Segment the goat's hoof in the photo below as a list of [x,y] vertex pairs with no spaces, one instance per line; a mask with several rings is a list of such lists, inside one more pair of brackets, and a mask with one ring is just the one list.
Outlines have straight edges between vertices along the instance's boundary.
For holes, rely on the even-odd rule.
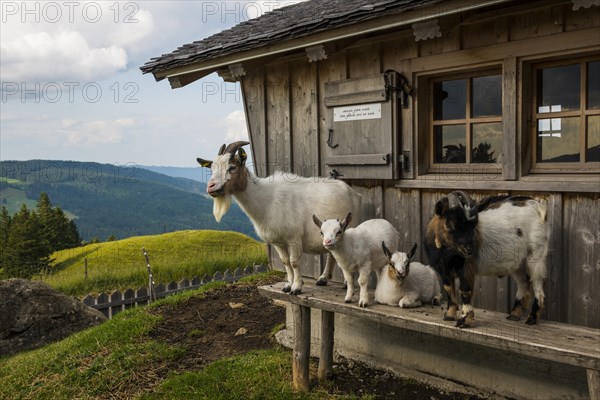
[[316,283],[316,286],[326,286],[328,282],[326,279],[318,279]]
[[532,317],[528,317],[525,323],[528,325],[536,325],[537,323],[537,318]]
[[455,326],[462,329],[466,328],[470,328],[471,326],[466,320],[466,318],[461,318],[458,320],[457,321]]
[[364,308],[368,307],[368,302],[363,302],[359,301],[359,307]]
[[445,321],[456,321],[457,319],[456,317],[452,315],[444,314],[443,319]]
[[353,301],[350,299],[345,299],[344,302],[346,303],[350,303]]
[[297,290],[292,290],[290,293],[290,294],[295,296],[301,294],[301,289],[295,289]]
[[520,316],[515,315],[511,314],[506,317],[507,320],[515,321],[519,321],[521,319]]
[[282,292],[287,293],[289,293],[291,290],[291,285],[287,284],[283,287]]

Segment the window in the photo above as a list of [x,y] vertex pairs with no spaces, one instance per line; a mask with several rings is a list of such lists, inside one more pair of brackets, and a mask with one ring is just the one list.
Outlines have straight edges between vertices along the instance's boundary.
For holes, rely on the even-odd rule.
[[[431,146],[430,163],[430,170],[442,170],[448,168],[448,164],[455,164],[458,172],[462,166],[466,172],[500,172],[499,164],[502,160],[503,139],[502,134],[502,77],[500,72],[495,70],[448,77],[430,79],[430,93],[432,93],[432,106],[430,110],[429,133]],[[485,167],[495,163],[496,168]]]
[[579,62],[568,62],[538,65],[534,67],[535,86],[533,137],[533,171],[562,171],[569,170],[584,171],[596,169],[600,166],[600,60],[587,59]]

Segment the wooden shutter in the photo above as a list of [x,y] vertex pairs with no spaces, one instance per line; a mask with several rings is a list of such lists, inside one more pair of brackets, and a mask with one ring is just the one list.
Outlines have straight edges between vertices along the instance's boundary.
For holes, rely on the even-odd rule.
[[396,86],[399,75],[393,71],[382,74],[361,78],[327,82],[325,86],[326,93],[325,102],[328,111],[327,116],[330,129],[324,133],[329,135],[328,145],[324,148],[325,163],[327,167],[327,173],[339,174],[342,179],[397,179],[399,174],[398,161],[398,141],[399,113],[396,93],[388,88]]

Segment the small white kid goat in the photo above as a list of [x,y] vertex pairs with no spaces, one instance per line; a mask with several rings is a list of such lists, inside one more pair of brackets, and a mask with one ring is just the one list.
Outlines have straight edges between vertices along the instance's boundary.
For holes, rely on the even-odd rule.
[[370,272],[375,271],[379,280],[382,268],[387,264],[387,259],[381,251],[380,242],[386,241],[396,248],[400,241],[400,235],[391,223],[383,219],[373,219],[365,221],[355,228],[348,228],[352,218],[352,213],[348,213],[344,220],[334,219],[329,219],[323,222],[313,214],[313,221],[320,229],[323,240],[323,247],[330,251],[342,270],[347,286],[345,301],[347,303],[351,302],[354,292],[354,286],[353,273],[359,271],[358,281],[360,288],[359,307],[368,307],[369,297],[367,287]]
[[439,280],[436,272],[430,267],[417,262],[410,262],[416,251],[417,247],[416,243],[408,253],[398,252],[393,253],[386,247],[385,242],[381,242],[382,248],[388,262],[387,267],[380,276],[375,293],[375,299],[377,303],[403,307],[401,308],[419,307],[424,303],[440,304],[441,292]]
[[[310,215],[312,209],[324,214],[342,217],[348,209],[360,216],[362,212],[362,197],[343,181],[321,178],[306,178],[291,174],[277,172],[268,178],[258,178],[245,166],[247,155],[243,148],[249,142],[235,142],[221,147],[214,161],[197,158],[198,164],[213,171],[207,186],[207,192],[214,199],[213,214],[219,222],[229,209],[233,197],[251,220],[259,237],[269,244],[273,245],[286,269],[287,282],[282,291],[297,294],[301,293],[303,283],[299,269],[299,261],[303,252],[311,254],[325,254],[319,235],[312,226]],[[316,285],[325,285],[331,276],[331,270],[335,261],[329,253],[325,269]]]

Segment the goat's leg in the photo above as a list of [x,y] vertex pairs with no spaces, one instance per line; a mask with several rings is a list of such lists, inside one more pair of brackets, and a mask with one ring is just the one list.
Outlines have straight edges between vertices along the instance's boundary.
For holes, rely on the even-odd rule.
[[420,296],[418,292],[409,292],[405,294],[405,295],[399,302],[399,306],[402,308],[407,308],[420,307],[422,304],[420,300],[419,299]]
[[300,267],[300,258],[302,254],[301,248],[291,244],[288,249],[290,256],[290,264],[292,268],[293,274],[293,282],[291,288],[291,294],[296,295],[300,294],[302,290],[303,282]]
[[332,276],[332,270],[335,263],[335,259],[331,253],[327,253],[327,257],[325,269],[321,275],[318,279],[316,283],[317,286],[322,286],[327,285],[329,279],[330,280]]
[[455,278],[451,277],[443,276],[443,285],[448,295],[447,298],[448,308],[444,315],[443,319],[446,321],[457,321],[458,302],[456,294],[455,282]]
[[344,300],[346,303],[350,303],[354,294],[354,285],[353,274],[350,272],[344,269],[342,269],[347,288],[346,289],[346,295]]
[[460,318],[457,320],[456,327],[463,328],[468,328],[472,326],[474,322],[474,310],[472,304],[471,304],[473,293],[472,289],[474,285],[474,277],[466,274],[464,268],[459,272],[459,276],[460,284],[459,289],[462,301],[462,309]]
[[369,269],[364,270],[360,270],[359,273],[358,282],[360,287],[360,291],[359,306],[362,307],[367,307],[369,300],[368,286],[369,276]]
[[525,310],[529,307],[530,297],[530,287],[529,278],[523,268],[522,268],[510,275],[514,279],[517,286],[516,298],[512,309],[507,319],[515,321],[519,321],[521,318]]
[[540,314],[544,304],[545,297],[543,287],[543,278],[537,277],[532,279],[532,283],[534,294],[534,299],[533,304],[531,308],[530,314],[526,320],[526,324],[530,325],[537,324]]
[[294,272],[290,264],[290,260],[289,255],[286,249],[277,245],[273,245],[273,246],[278,254],[280,259],[284,265],[286,270],[287,277],[287,281],[282,290],[283,292],[288,293],[291,291],[294,278]]

